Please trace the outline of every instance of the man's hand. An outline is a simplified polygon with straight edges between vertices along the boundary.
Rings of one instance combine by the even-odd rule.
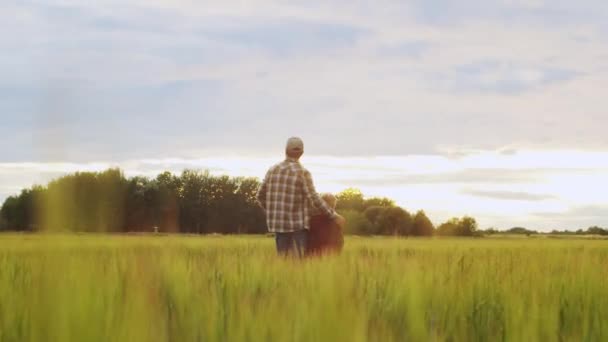
[[[341,215],[336,213],[334,220],[341,228],[344,228],[346,223],[346,219],[342,216]]]

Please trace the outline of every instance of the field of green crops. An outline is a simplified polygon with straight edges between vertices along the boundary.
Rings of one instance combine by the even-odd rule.
[[[418,239],[348,238],[342,256],[308,260],[289,260],[276,258],[272,239],[267,237],[95,236],[0,235],[0,341],[428,341],[608,341],[608,240],[545,239]]]

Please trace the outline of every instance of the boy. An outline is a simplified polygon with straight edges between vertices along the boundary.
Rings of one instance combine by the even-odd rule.
[[[310,222],[309,241],[307,251],[307,255],[323,255],[336,253],[339,254],[342,250],[344,244],[342,227],[334,220],[327,216],[321,213],[316,213],[311,218]],[[326,193],[320,197],[327,203],[327,205],[334,210],[338,201],[334,195]]]

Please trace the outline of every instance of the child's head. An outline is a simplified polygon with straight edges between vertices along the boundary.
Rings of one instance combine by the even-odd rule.
[[[335,209],[337,204],[337,199],[333,194],[329,193],[325,193],[321,195],[321,197],[327,204],[329,206],[333,209]]]

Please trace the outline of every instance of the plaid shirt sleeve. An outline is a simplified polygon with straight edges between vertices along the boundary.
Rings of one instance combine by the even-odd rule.
[[[303,190],[307,198],[313,206],[320,210],[331,218],[335,220],[336,215],[335,211],[329,207],[316,191],[314,185],[311,174],[308,170],[304,169],[302,173],[303,178],[302,180]]]

